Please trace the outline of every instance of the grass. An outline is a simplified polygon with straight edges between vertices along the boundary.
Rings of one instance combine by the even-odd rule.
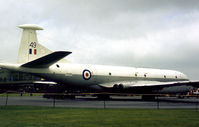
[[[6,126],[7,127],[41,127],[45,126],[50,127],[195,127],[199,125],[199,111],[188,109],[159,109],[161,110],[153,109],[96,109],[74,108],[51,108],[47,107],[27,106],[0,106],[0,126],[2,127]]]

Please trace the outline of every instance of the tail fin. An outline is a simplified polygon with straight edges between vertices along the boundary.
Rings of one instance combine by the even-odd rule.
[[[53,52],[52,51],[46,48],[40,44],[38,42],[36,31],[37,30],[43,30],[43,28],[39,26],[32,24],[26,24],[22,25],[18,25],[20,26],[18,27],[23,29],[22,39],[21,40],[18,56],[18,62],[19,64],[23,64],[34,60],[49,54]],[[64,59],[62,61],[66,62],[68,61]]]
[[[21,25],[18,27],[23,29],[22,39],[21,40],[18,56],[18,63],[21,64],[26,63],[30,61],[34,60],[38,58],[48,54],[52,52],[53,51],[51,51],[38,43],[37,34],[36,35],[36,30],[43,30],[43,28],[36,25],[30,24],[24,24],[26,25]]]

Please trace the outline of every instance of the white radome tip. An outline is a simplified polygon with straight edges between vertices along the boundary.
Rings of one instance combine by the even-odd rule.
[[[24,25],[19,25],[18,27],[23,29],[27,29],[38,30],[43,30],[43,28],[35,24],[22,24]]]

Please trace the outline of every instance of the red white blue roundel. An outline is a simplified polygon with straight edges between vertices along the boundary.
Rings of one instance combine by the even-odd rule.
[[[82,75],[85,80],[89,80],[91,77],[91,72],[89,70],[85,69],[82,74]]]

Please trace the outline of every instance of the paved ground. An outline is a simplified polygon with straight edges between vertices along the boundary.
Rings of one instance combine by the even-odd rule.
[[[172,98],[168,98],[164,97],[158,98],[158,101],[143,101],[138,97],[112,97],[112,99],[104,101],[102,100],[97,100],[96,98],[92,97],[78,97],[75,99],[67,99],[61,100],[47,99],[42,97],[36,96],[31,96],[33,97],[27,96],[24,96],[20,97],[8,97],[7,101],[6,102],[6,97],[0,97],[0,105],[10,105],[24,105],[41,106],[54,107],[52,106],[59,107],[63,107],[82,108],[105,108],[103,107],[110,108],[154,108],[154,109],[159,107],[160,109],[163,108],[188,108],[199,109],[199,100],[198,98],[180,99]]]

